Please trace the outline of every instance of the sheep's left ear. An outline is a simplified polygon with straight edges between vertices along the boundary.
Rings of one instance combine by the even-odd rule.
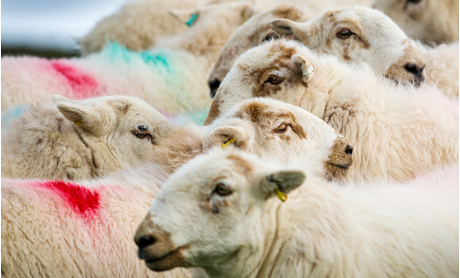
[[[169,12],[172,16],[182,23],[188,25],[186,26],[190,26],[194,24],[198,17],[198,15],[195,9],[170,9]]]
[[[311,79],[314,74],[314,68],[312,64],[307,62],[307,60],[303,56],[298,54],[294,54],[291,59],[294,64],[295,65],[302,76],[302,79],[304,83],[308,85],[308,83]]]
[[[132,105],[133,104],[128,101],[123,99],[117,99],[109,102],[109,106],[110,105],[114,108],[115,112],[116,112],[122,115],[126,114],[128,112]]]
[[[301,185],[302,185],[306,178],[305,173],[299,170],[282,170],[280,171],[273,172],[265,176],[261,183],[260,189],[264,196],[269,197],[273,197],[277,196],[283,201],[287,200],[282,198],[287,198],[287,194]]]

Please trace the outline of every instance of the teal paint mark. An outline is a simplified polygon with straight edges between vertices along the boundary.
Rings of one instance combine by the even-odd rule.
[[[13,119],[18,118],[25,110],[29,108],[29,106],[27,105],[20,105],[12,107],[11,107],[1,112],[1,129],[6,129],[8,126],[9,121]]]
[[[196,20],[198,15],[196,14],[198,13],[193,13],[190,18],[186,23],[187,26],[191,26]]]
[[[166,117],[174,124],[180,126],[185,126],[191,122],[192,122],[199,126],[203,126],[209,112],[210,108],[211,107],[206,107],[198,110],[192,111],[191,111],[185,114],[183,114],[176,116],[172,116]]]

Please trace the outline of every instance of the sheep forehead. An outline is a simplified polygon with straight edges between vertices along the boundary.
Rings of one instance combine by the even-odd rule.
[[[198,194],[202,193],[202,190],[208,190],[214,186],[219,180],[237,180],[241,182],[230,184],[235,186],[240,185],[242,180],[251,178],[256,169],[257,161],[248,154],[240,152],[232,147],[224,150],[217,147],[205,154],[197,157],[179,168],[162,187],[163,195],[169,192],[194,192]]]

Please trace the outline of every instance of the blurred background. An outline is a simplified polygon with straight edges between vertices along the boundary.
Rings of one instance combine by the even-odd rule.
[[[83,36],[91,30],[99,20],[108,15],[113,13],[129,0],[3,0],[1,3],[1,55],[32,55],[50,58],[79,56],[76,39]]]

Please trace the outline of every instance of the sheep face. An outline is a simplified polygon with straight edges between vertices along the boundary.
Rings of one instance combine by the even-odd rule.
[[[355,7],[345,9],[328,11],[304,23],[299,23],[287,20],[278,20],[273,22],[273,29],[282,35],[293,35],[309,48],[320,52],[334,55],[349,63],[359,63],[363,61],[368,64],[378,73],[392,79],[410,82],[417,86],[421,84],[424,80],[423,70],[425,66],[425,60],[421,52],[415,48],[401,29],[389,18],[379,11],[364,7]]]
[[[327,83],[323,76],[324,59],[318,58],[316,54],[295,41],[275,40],[261,45],[248,51],[240,56],[222,83],[212,103],[205,125],[209,125],[220,115],[228,111],[233,107],[244,100],[255,97],[267,97],[283,101],[301,107],[319,118],[323,117],[326,103],[328,96]],[[336,59],[334,56],[329,59]],[[309,71],[312,66],[312,72]]]
[[[91,176],[97,176],[105,172],[117,170],[124,166],[135,166],[149,160],[158,139],[167,135],[171,128],[170,122],[157,111],[138,98],[121,96],[108,96],[80,101],[70,100],[54,94],[53,98],[59,111],[63,114],[65,118],[72,122],[75,131],[87,147],[91,150],[94,169]]]
[[[241,26],[234,31],[225,44],[209,77],[208,82],[211,92],[210,91],[211,97],[214,97],[220,84],[232,66],[235,60],[243,53],[250,48],[258,45],[262,42],[278,37],[279,35],[270,28],[271,22],[278,18],[285,18],[296,21],[301,20],[304,16],[302,11],[294,5],[281,5],[276,8],[261,12],[258,13]]]
[[[278,199],[274,199],[277,188],[286,195],[305,181],[305,174],[299,170],[281,171],[271,169],[251,155],[233,150],[217,150],[197,158],[180,168],[163,186],[148,213],[138,228],[134,239],[139,248],[138,256],[146,262],[147,267],[155,271],[163,271],[178,267],[202,267],[209,273],[235,273],[224,268],[231,266],[244,269],[263,257],[263,248],[266,235],[273,225],[273,220],[264,210],[276,211],[281,203]]]
[[[304,163],[306,162],[317,175],[324,176],[329,179],[340,180],[345,178],[352,163],[352,147],[348,144],[348,140],[319,118],[300,108],[280,101],[266,98],[258,98],[245,101],[218,119],[208,128],[212,130],[211,139],[220,146],[231,139],[236,140],[233,145],[262,157],[286,164],[293,163],[296,158]]]
[[[421,0],[415,1],[408,0],[404,1],[400,0],[375,0],[373,6],[387,15],[397,24],[401,27],[408,36],[412,38],[428,44],[433,43],[438,44],[458,41],[459,23],[459,0],[444,0],[440,1],[428,0]]]

